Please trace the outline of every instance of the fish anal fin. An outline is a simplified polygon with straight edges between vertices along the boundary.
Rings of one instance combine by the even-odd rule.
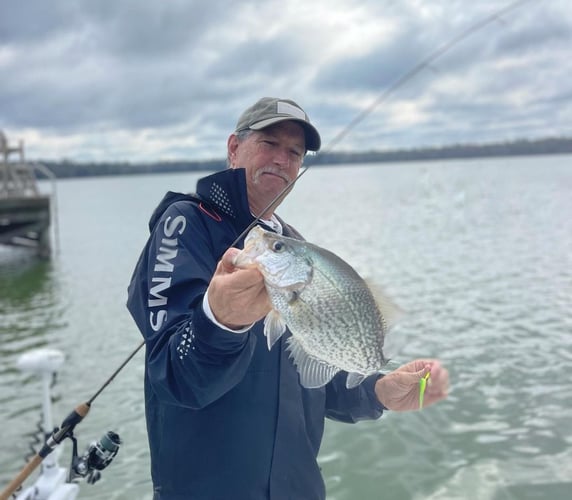
[[[287,339],[288,349],[299,374],[301,385],[306,388],[318,388],[327,384],[335,375],[340,370],[339,368],[317,359],[308,354],[303,348],[298,340],[293,336]]]
[[[277,310],[273,309],[266,315],[264,322],[264,333],[267,339],[268,348],[270,351],[272,347],[286,330],[286,325],[281,314]]]

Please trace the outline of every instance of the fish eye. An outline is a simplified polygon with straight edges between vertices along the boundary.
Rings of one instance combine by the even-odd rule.
[[[282,241],[275,241],[273,244],[273,250],[276,252],[280,252],[284,249],[285,245]]]

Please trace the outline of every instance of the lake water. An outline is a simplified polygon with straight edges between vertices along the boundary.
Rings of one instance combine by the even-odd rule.
[[[572,156],[537,157],[311,168],[278,212],[309,239],[339,254],[366,278],[382,286],[408,313],[387,339],[387,350],[396,365],[417,357],[439,357],[450,370],[452,392],[446,401],[420,412],[401,414],[388,412],[378,421],[350,425],[328,422],[320,458],[330,500],[489,499],[570,498],[572,472]],[[22,467],[40,410],[40,381],[15,369],[19,355],[29,349],[48,346],[62,350],[68,356],[55,385],[55,424],[78,404],[87,400],[142,340],[124,306],[130,274],[147,236],[147,219],[166,190],[193,191],[199,173],[60,180],[57,185],[59,252],[50,262],[38,262],[23,251],[0,249],[0,490]],[[97,485],[82,484],[82,499],[151,499],[143,403],[143,355],[140,351],[94,403],[88,417],[75,429],[81,449],[108,430],[118,431],[124,442],[117,457]],[[69,447],[66,443],[60,464],[69,461]]]

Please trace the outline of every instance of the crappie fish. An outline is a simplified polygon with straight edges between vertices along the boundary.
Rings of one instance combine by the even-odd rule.
[[[245,268],[255,266],[262,273],[273,308],[263,322],[269,350],[288,327],[292,335],[287,341],[289,350],[299,374],[301,384],[309,389],[324,386],[341,370],[348,372],[346,383],[347,388],[356,387],[368,376],[379,372],[386,362],[383,352],[384,336],[401,311],[388,298],[375,296],[365,282],[351,266],[334,254],[313,244],[273,233],[256,226],[246,236],[244,248],[235,258],[235,266]]]

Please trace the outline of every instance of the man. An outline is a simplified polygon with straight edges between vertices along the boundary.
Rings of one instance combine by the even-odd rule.
[[[325,499],[324,485],[316,459],[322,438],[325,417],[347,422],[378,418],[386,408],[397,411],[419,409],[419,381],[429,370],[431,374],[425,398],[425,407],[447,396],[448,372],[435,360],[415,360],[386,375],[369,377],[355,389],[347,390],[343,372],[321,389],[304,389],[300,384],[296,370],[285,348],[288,331],[269,351],[263,333],[262,320],[271,308],[261,275],[256,269],[236,269],[232,260],[239,250],[230,246],[258,215],[265,228],[301,239],[300,235],[266,207],[297,175],[307,151],[319,151],[321,139],[305,112],[294,101],[264,97],[244,112],[227,143],[229,169],[206,177],[198,181],[196,197],[169,193],[155,211],[150,221],[151,235],[137,265],[129,289],[128,307],[146,341],[145,402],[155,500],[222,499],[238,500]]]

